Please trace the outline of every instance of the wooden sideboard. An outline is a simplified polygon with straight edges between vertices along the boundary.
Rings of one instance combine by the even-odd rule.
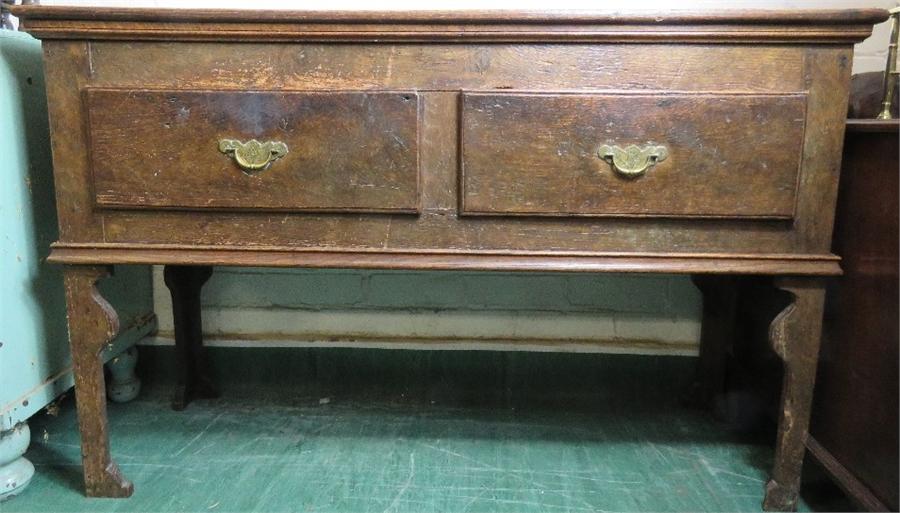
[[[830,248],[853,45],[870,34],[872,24],[887,18],[883,10],[678,12],[661,14],[578,12],[279,12],[115,9],[27,6],[14,9],[28,31],[43,40],[61,235],[49,258],[64,265],[87,493],[93,496],[127,497],[133,490],[110,456],[99,350],[116,330],[116,315],[94,288],[112,264],[164,264],[183,319],[182,338],[198,344],[196,293],[212,265],[537,271],[686,273],[697,276],[709,298],[733,275],[769,275],[794,301],[772,321],[770,341],[786,367],[774,468],[763,505],[768,509],[793,509],[796,505],[822,322],[825,278],[841,271]],[[706,342],[728,330],[717,322],[704,328]]]
[[[829,290],[826,305],[826,335],[823,340],[808,447],[811,453],[854,501],[866,511],[897,511],[900,501],[898,458],[900,427],[898,419],[898,358],[900,351],[898,280],[898,219],[900,215],[898,204],[898,153],[900,149],[900,120],[848,119],[833,248],[841,257],[845,273]]]

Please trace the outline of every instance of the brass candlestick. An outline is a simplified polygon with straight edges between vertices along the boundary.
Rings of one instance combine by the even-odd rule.
[[[898,73],[897,66],[897,61],[898,39],[900,39],[900,6],[889,11],[891,15],[891,32],[888,50],[888,55],[886,67],[883,80],[884,94],[882,105],[882,110],[876,119],[892,119],[891,106],[894,88],[896,87]]]

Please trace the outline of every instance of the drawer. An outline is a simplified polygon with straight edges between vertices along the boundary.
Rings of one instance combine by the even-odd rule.
[[[94,198],[100,208],[138,208],[360,212],[416,213],[418,209],[418,152],[419,98],[414,91],[350,91],[330,92],[151,90],[89,89],[85,92]]]
[[[790,219],[794,216],[805,128],[806,96],[802,94],[551,93],[463,93],[461,100],[461,212],[470,215],[684,217]]]

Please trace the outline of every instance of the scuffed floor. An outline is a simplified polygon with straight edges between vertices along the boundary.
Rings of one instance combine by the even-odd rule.
[[[772,449],[763,444],[745,442],[708,415],[679,407],[676,393],[641,392],[642,400],[635,400],[633,382],[617,379],[622,389],[605,389],[600,401],[568,396],[558,404],[522,401],[504,408],[476,406],[359,392],[325,397],[272,384],[228,389],[221,400],[193,402],[183,413],[169,410],[165,385],[147,391],[133,403],[109,405],[113,451],[122,470],[135,484],[135,496],[126,500],[87,499],[82,496],[79,440],[73,400],[64,401],[57,416],[41,415],[31,420],[33,441],[27,456],[37,466],[37,476],[23,495],[0,506],[0,512],[90,511],[201,512],[297,511],[348,512],[759,511]]]

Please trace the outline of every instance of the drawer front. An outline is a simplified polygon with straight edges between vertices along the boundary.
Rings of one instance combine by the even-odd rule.
[[[91,88],[84,93],[89,118],[90,158],[95,202],[100,208],[239,209],[295,211],[416,213],[418,209],[418,94],[401,91],[286,92],[117,90]]]
[[[804,136],[806,100],[805,94],[765,95],[733,94],[611,94],[464,93],[461,102],[461,210],[463,214],[492,215],[757,218],[789,219],[794,216]]]

